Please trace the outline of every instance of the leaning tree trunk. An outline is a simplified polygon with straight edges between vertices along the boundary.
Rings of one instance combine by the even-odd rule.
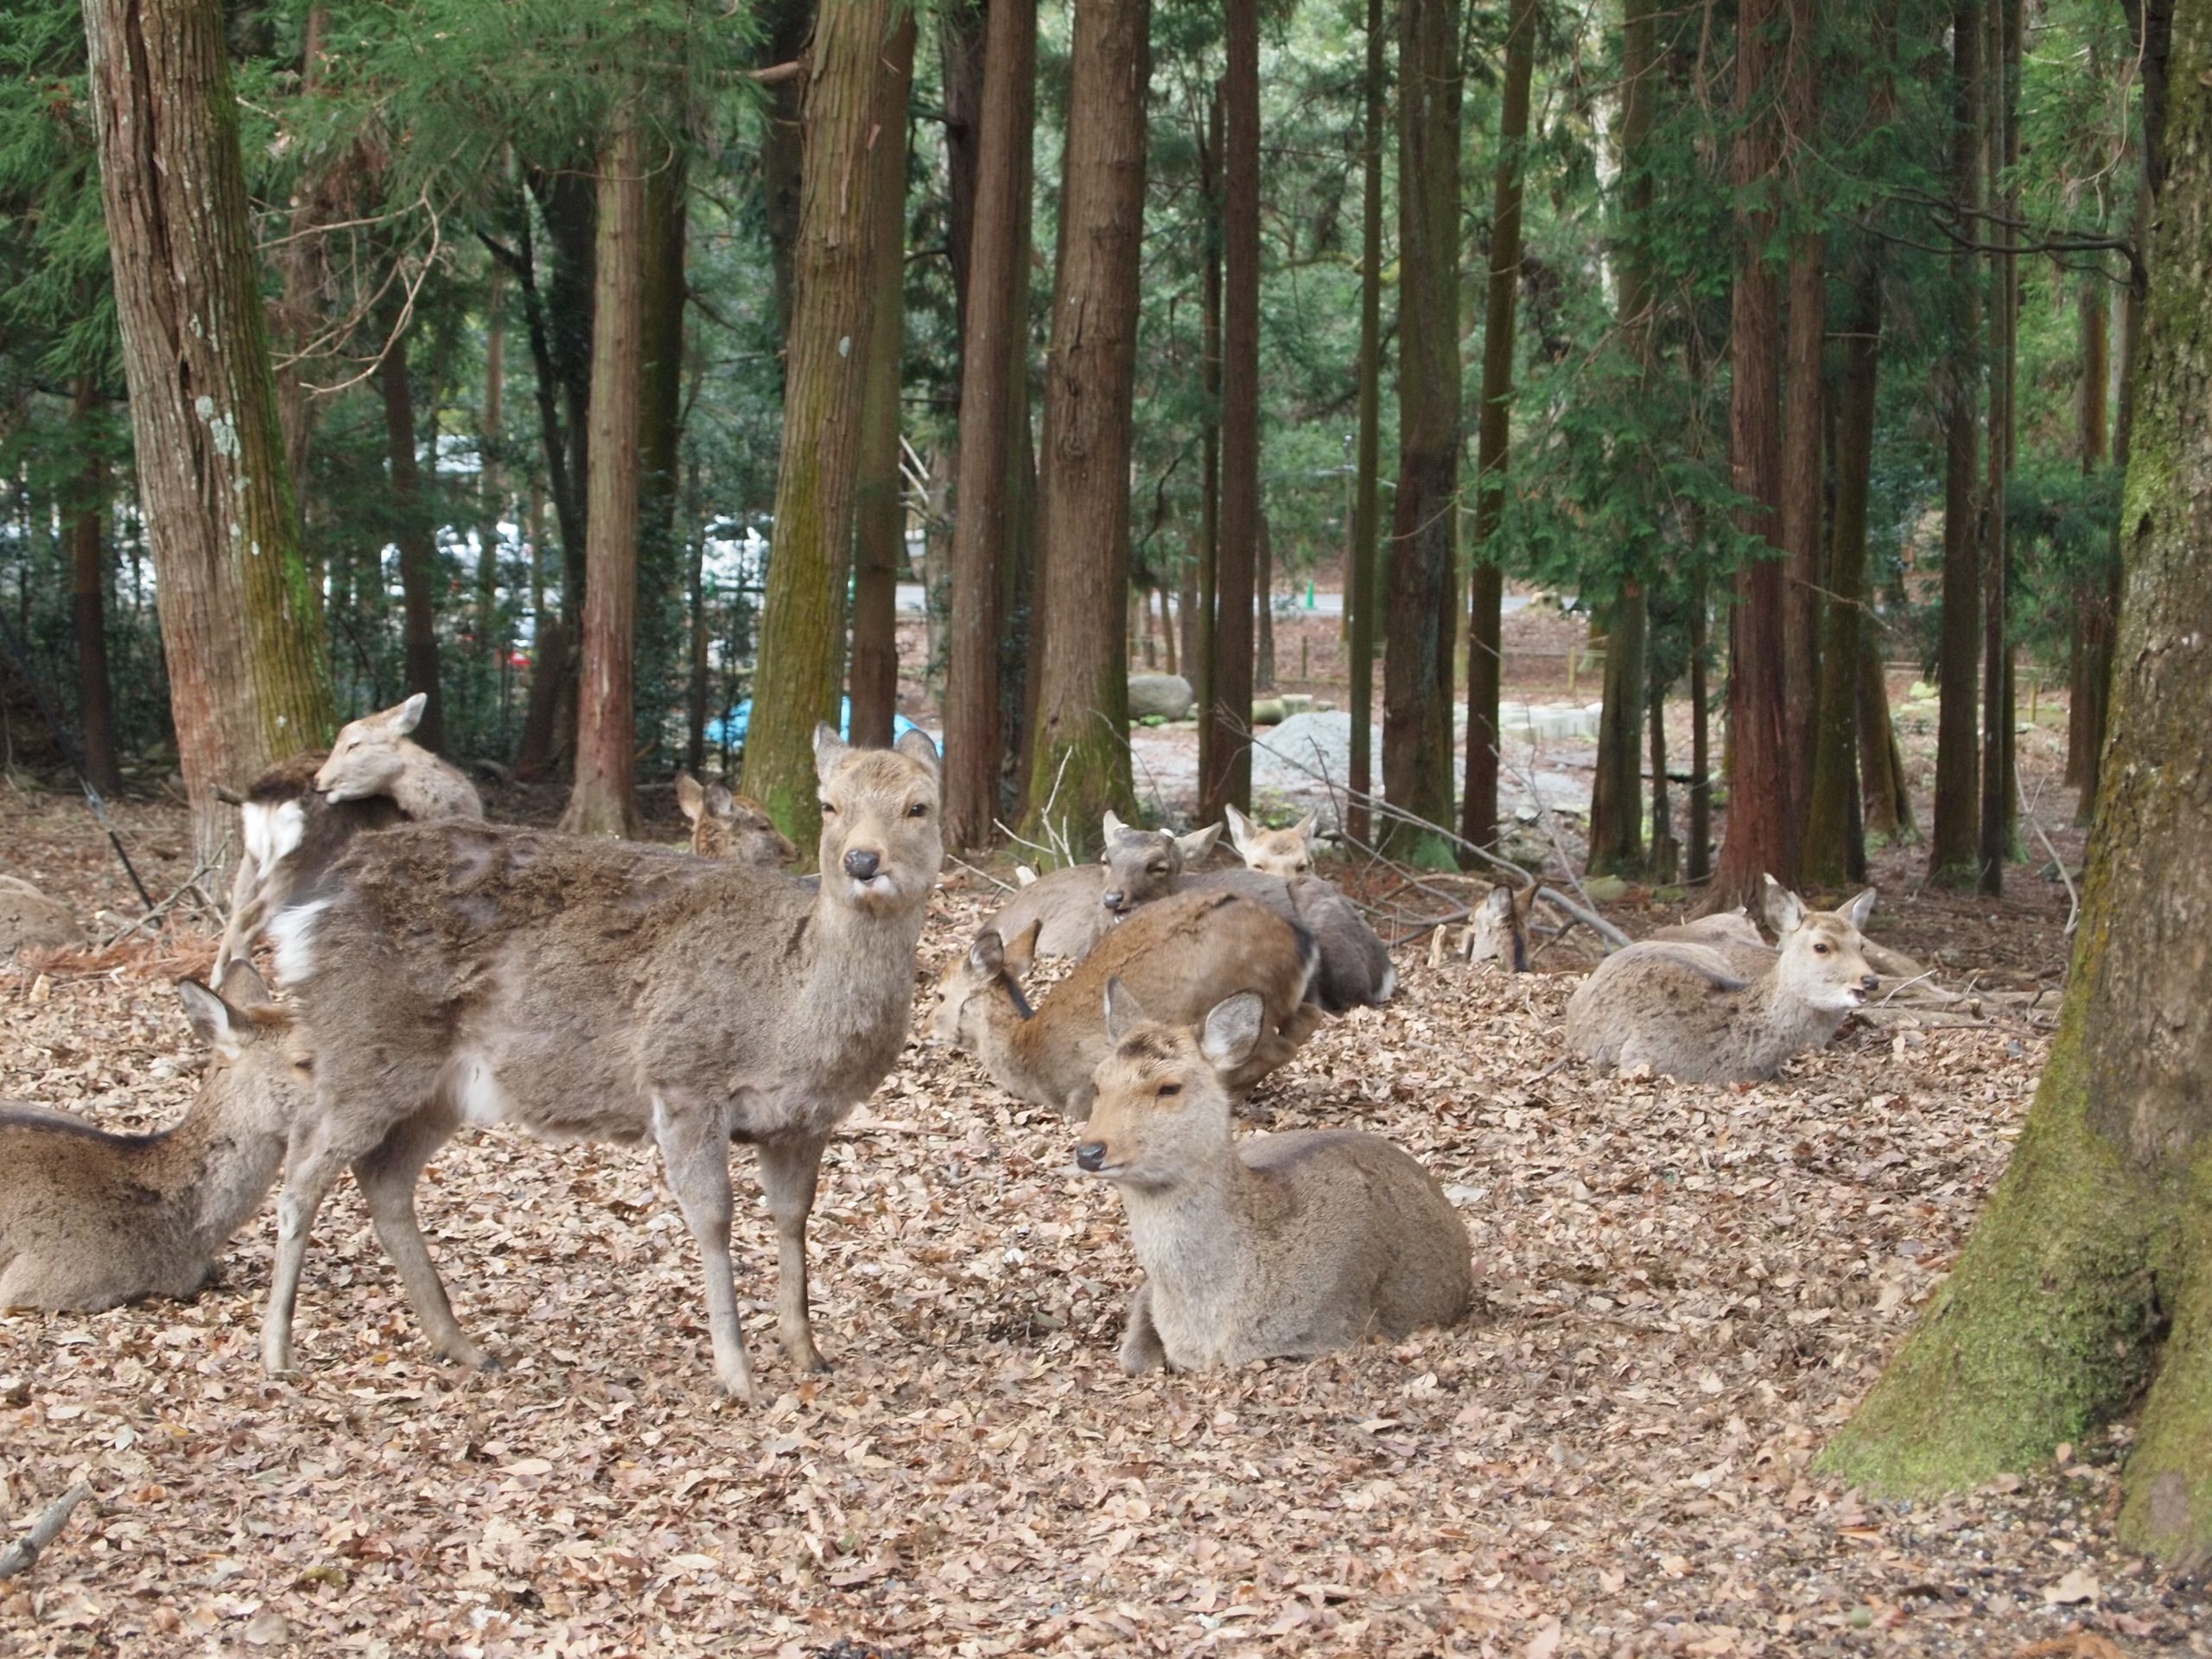
[[[241,786],[280,756],[327,741],[332,722],[328,683],[284,461],[219,4],[214,0],[83,0],[107,231],[137,450],[138,482],[153,548],[180,762],[192,809],[195,855],[224,880],[235,815],[215,795],[218,785]]]
[[[1745,503],[1737,517],[1739,531],[1779,547],[1777,513],[1780,486],[1778,358],[1781,338],[1778,283],[1766,251],[1774,230],[1778,141],[1770,99],[1774,52],[1770,36],[1778,0],[1744,0],[1738,16],[1736,109],[1740,124],[1732,170],[1738,195],[1736,263],[1732,316],[1731,456],[1734,486]],[[1781,559],[1763,555],[1749,559],[1738,574],[1729,677],[1729,811],[1723,845],[1704,906],[1712,911],[1752,902],[1765,873],[1792,884],[1796,877],[1796,804],[1791,801],[1783,675],[1783,569]]]
[[[1469,696],[1461,836],[1484,848],[1496,842],[1499,765],[1498,706],[1501,690],[1503,574],[1492,546],[1503,518],[1511,418],[1516,301],[1520,276],[1525,139],[1528,128],[1537,9],[1534,0],[1513,0],[1506,48],[1486,302],[1470,595],[1468,656]],[[1636,754],[1641,662],[1623,707],[1629,755]]]
[[[850,677],[853,741],[888,747],[893,740],[898,695],[896,588],[906,560],[900,408],[905,311],[903,300],[908,109],[916,32],[912,11],[903,9],[884,51],[875,90],[880,101],[869,152],[871,335],[868,344],[857,502]]]
[[[620,114],[601,155],[599,174],[588,515],[588,575],[582,626],[575,777],[560,827],[574,835],[628,836],[637,828],[634,754],[634,652],[639,510],[641,385],[645,312],[645,151],[635,113]]]
[[[1224,323],[1222,369],[1220,509],[1209,700],[1199,714],[1213,728],[1205,771],[1200,780],[1198,818],[1214,823],[1230,804],[1248,811],[1251,804],[1250,720],[1255,681],[1254,610],[1261,534],[1259,384],[1260,205],[1258,0],[1224,0],[1224,145],[1222,201]]]
[[[1126,633],[1133,396],[1146,152],[1150,0],[1095,0],[1077,10],[1073,35],[1059,248],[1048,359],[1041,479],[1045,660],[1031,750],[1026,834],[1044,840],[1049,830],[1081,846],[1109,808],[1135,815],[1127,736]]]
[[[102,793],[112,795],[122,788],[117,760],[106,638],[105,520],[111,485],[99,415],[103,407],[96,377],[87,374],[78,378],[71,414],[83,458],[76,507],[69,533],[72,556],[73,627],[77,652],[79,733],[87,780]]]
[[[846,615],[844,600],[856,515],[861,423],[871,338],[868,232],[873,175],[865,162],[895,10],[889,0],[827,0],[821,10],[806,90],[803,176],[774,531],[743,777],[745,790],[763,804],[780,829],[804,849],[814,848],[821,830],[811,736],[817,723],[836,716]]]
[[[2037,1096],[2013,1160],[1939,1298],[1825,1459],[1839,1471],[1886,1492],[1948,1491],[2046,1463],[2054,1446],[2133,1412],[2136,1434],[2121,1477],[2123,1540],[2197,1573],[2212,1556],[2212,1017],[2202,990],[2212,969],[2212,865],[2201,855],[2212,760],[2212,569],[2201,552],[2212,535],[2212,329],[2200,276],[2212,261],[2212,105],[2194,90],[2212,74],[2212,11],[2192,7],[2176,15],[2170,85],[2191,90],[2169,105],[2169,157],[2139,373],[2137,453],[2129,470],[2126,572],[2105,796],[2099,804],[2067,997]]]
[[[1400,467],[1389,556],[1383,736],[1385,792],[1392,806],[1440,827],[1452,823],[1453,585],[1462,424],[1459,329],[1459,143],[1462,91],[1458,0],[1403,0],[1400,14],[1399,185],[1401,293]],[[1419,862],[1448,868],[1456,861],[1427,833],[1397,822],[1385,843]]]
[[[999,0],[988,12],[964,334],[945,709],[945,838],[956,849],[988,845],[998,810],[1002,739],[1000,653],[1004,626],[1002,574],[1011,558],[1015,445],[1027,448],[1027,433],[1016,426],[1027,372],[1027,213],[1034,120],[1036,10],[1033,0]]]
[[[1357,842],[1370,838],[1372,676],[1379,509],[1382,152],[1385,111],[1384,24],[1382,0],[1367,0],[1363,94],[1363,216],[1357,404],[1351,557],[1345,593],[1350,669],[1351,747],[1347,830]]]
[[[389,337],[378,372],[385,415],[392,505],[403,598],[402,631],[406,691],[426,695],[427,705],[413,734],[416,741],[434,752],[443,747],[442,707],[435,624],[435,546],[429,505],[423,498],[416,437],[406,332],[396,310],[388,315]]]

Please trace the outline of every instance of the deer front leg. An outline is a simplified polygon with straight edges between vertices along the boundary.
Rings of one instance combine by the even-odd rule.
[[[812,1339],[808,1292],[805,1229],[817,1190],[819,1161],[826,1137],[798,1137],[762,1141],[758,1147],[762,1190],[777,1229],[779,1267],[778,1306],[779,1338],[787,1357],[795,1368],[806,1372],[830,1370]]]
[[[1163,1344],[1152,1316],[1150,1306],[1152,1286],[1148,1278],[1132,1294],[1127,1312],[1124,1333],[1118,1357],[1125,1375],[1135,1376],[1165,1368],[1167,1363]]]
[[[278,1235],[276,1254],[260,1341],[264,1368],[270,1374],[288,1373],[294,1370],[290,1332],[309,1231],[321,1202],[349,1160],[349,1149],[334,1143],[321,1129],[327,1119],[318,1118],[287,1152],[285,1179],[277,1203]]]
[[[377,1147],[353,1161],[353,1172],[367,1205],[378,1237],[397,1272],[435,1351],[445,1357],[474,1369],[496,1369],[497,1359],[471,1342],[460,1327],[421,1233],[413,1200],[421,1169],[450,1136],[454,1125],[446,1114],[425,1111],[393,1127]]]
[[[728,1135],[724,1118],[696,1103],[673,1105],[657,1096],[653,1103],[652,1127],[671,1185],[701,1255],[716,1377],[723,1390],[753,1405],[760,1402],[742,1337],[734,1292],[729,1244],[733,1203],[728,1169]]]

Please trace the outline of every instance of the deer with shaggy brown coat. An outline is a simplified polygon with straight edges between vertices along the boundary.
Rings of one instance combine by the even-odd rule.
[[[1362,1131],[1314,1130],[1233,1139],[1230,1080],[1265,1033],[1259,998],[1243,993],[1215,1005],[1195,1032],[1179,1020],[1154,1021],[1119,979],[1107,984],[1106,1018],[1113,1048],[1096,1071],[1097,1096],[1077,1154],[1077,1166],[1120,1190],[1145,1280],[1130,1301],[1120,1357],[1124,1371],[1199,1370],[1269,1357],[1300,1357],[1353,1345],[1376,1332],[1398,1338],[1423,1325],[1451,1325],[1467,1312],[1472,1288],[1468,1233],[1433,1176],[1397,1146]]]
[[[1088,1115],[1095,1091],[1091,1075],[1109,1046],[1103,1016],[1104,987],[1118,976],[1173,1017],[1196,1021],[1208,1007],[1235,992],[1251,990],[1262,1011],[1264,1027],[1231,1074],[1226,1085],[1240,1093],[1289,1057],[1319,1022],[1319,1012],[1306,997],[1318,958],[1312,937],[1254,901],[1225,893],[1194,893],[1147,905],[1093,950],[1033,1011],[1021,989],[1020,978],[1032,964],[1037,922],[1010,942],[988,930],[941,976],[931,1030],[938,1039],[975,1052],[994,1081],[1015,1097],[1079,1120]]]
[[[1753,1082],[1772,1077],[1791,1055],[1824,1045],[1879,982],[1866,960],[1861,928],[1875,901],[1871,888],[1836,912],[1813,912],[1770,876],[1767,910],[1780,938],[1776,949],[1745,942],[1743,918],[1709,918],[1712,926],[1630,945],[1604,960],[1575,992],[1567,1007],[1567,1039],[1573,1051],[1603,1065],[1645,1066],[1688,1082]]]
[[[177,982],[188,1020],[212,1052],[198,1096],[181,1122],[153,1135],[124,1135],[102,1131],[70,1115],[17,1103],[0,1103],[0,1306],[96,1312],[147,1295],[189,1298],[213,1279],[221,1247],[260,1205],[276,1179],[291,1122],[313,1094],[312,1058],[291,1017],[274,1004],[254,968],[238,961],[225,974],[221,995],[189,979]]]
[[[779,1333],[795,1370],[824,1369],[810,1329],[804,1235],[823,1149],[836,1127],[891,1068],[905,1042],[912,1008],[915,950],[940,861],[938,756],[925,734],[909,733],[893,751],[851,748],[824,724],[814,739],[823,811],[818,888],[778,872],[696,858],[677,849],[451,822],[405,827],[361,840],[338,868],[332,898],[285,912],[273,929],[321,1062],[315,1102],[294,1131],[279,1206],[279,1248],[263,1332],[264,1363],[275,1373],[292,1367],[291,1323],[311,1224],[321,1199],[350,1166],[382,1240],[437,1351],[471,1366],[490,1363],[455,1320],[415,1219],[413,1190],[423,1163],[462,1126],[510,1122],[549,1141],[653,1141],[702,1260],[715,1375],[728,1393],[757,1398],[740,1325],[730,1258],[732,1140],[753,1142],[779,1245]]]
[[[720,784],[702,785],[686,771],[676,775],[675,788],[678,806],[691,827],[690,849],[696,855],[773,868],[785,868],[797,861],[797,848],[776,826],[764,806],[748,796],[734,793]]]

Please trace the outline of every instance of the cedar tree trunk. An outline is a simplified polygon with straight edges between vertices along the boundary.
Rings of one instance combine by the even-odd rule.
[[[1370,841],[1372,683],[1376,569],[1379,531],[1380,397],[1382,185],[1382,154],[1385,115],[1384,24],[1382,0],[1368,0],[1365,43],[1360,326],[1357,368],[1357,424],[1351,569],[1346,588],[1350,663],[1351,747],[1347,830],[1357,842]]]
[[[117,762],[106,642],[105,517],[111,486],[100,416],[104,405],[95,377],[88,374],[78,378],[72,409],[76,439],[83,456],[77,504],[69,532],[72,559],[73,628],[78,666],[79,730],[87,780],[103,794],[114,795],[123,786]]]
[[[405,333],[396,311],[388,315],[388,342],[378,371],[383,404],[402,593],[405,685],[409,694],[425,693],[429,702],[412,736],[422,747],[435,751],[443,748],[442,696],[440,687],[433,591],[436,582],[436,553],[429,507],[423,499]]]

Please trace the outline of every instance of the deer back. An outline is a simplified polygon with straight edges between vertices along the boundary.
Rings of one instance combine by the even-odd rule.
[[[1312,993],[1314,1002],[1329,1014],[1342,1014],[1353,1007],[1386,1003],[1394,994],[1397,978],[1386,946],[1342,891],[1323,878],[1307,875],[1287,880],[1245,868],[1196,872],[1183,878],[1183,891],[1232,893],[1263,905],[1312,933],[1319,948],[1319,965]]]

